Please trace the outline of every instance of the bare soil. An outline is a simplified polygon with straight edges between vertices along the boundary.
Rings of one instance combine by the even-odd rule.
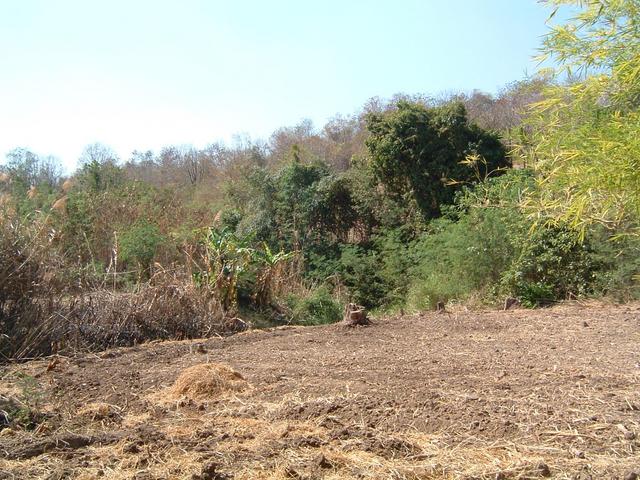
[[[31,429],[13,425],[0,431],[0,479],[334,479],[502,479],[523,478],[594,479],[633,478],[640,466],[640,305],[575,304],[534,311],[527,310],[437,313],[375,319],[370,326],[349,328],[339,325],[316,327],[287,327],[198,341],[155,343],[70,358],[59,357],[4,367],[0,372],[0,406]],[[216,363],[202,372],[224,372],[224,378],[199,379],[194,365]],[[182,388],[187,380],[212,382],[213,387]],[[173,383],[180,377],[180,390]]]

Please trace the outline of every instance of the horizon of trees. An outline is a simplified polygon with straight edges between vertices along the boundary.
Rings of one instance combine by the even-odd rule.
[[[389,110],[401,100],[423,104],[430,107],[442,105],[456,101],[464,104],[469,120],[484,129],[500,132],[506,145],[512,144],[518,136],[517,130],[521,123],[528,105],[541,99],[543,90],[551,84],[548,77],[534,77],[506,84],[495,95],[475,89],[470,92],[443,93],[436,95],[398,93],[387,99],[376,97],[367,100],[359,111],[350,115],[336,114],[322,126],[316,127],[311,120],[304,118],[295,125],[277,128],[268,139],[252,139],[245,135],[237,135],[230,144],[218,140],[199,148],[189,144],[167,145],[156,152],[152,150],[133,150],[126,159],[117,154],[109,145],[97,142],[86,145],[76,162],[76,167],[66,167],[58,157],[48,154],[38,154],[26,146],[17,146],[6,154],[4,162],[0,161],[0,171],[7,171],[19,163],[26,165],[35,172],[53,177],[47,180],[52,182],[72,175],[88,163],[95,162],[124,166],[141,173],[150,167],[160,167],[168,170],[164,178],[152,178],[156,182],[173,180],[180,184],[179,178],[184,174],[189,184],[196,184],[218,167],[222,167],[247,156],[252,157],[258,163],[263,162],[273,164],[286,158],[293,146],[297,145],[304,159],[321,159],[341,171],[348,169],[353,156],[362,155],[365,135],[364,119],[367,114]],[[41,181],[33,176],[31,185],[35,185]],[[45,163],[50,172],[44,173]]]

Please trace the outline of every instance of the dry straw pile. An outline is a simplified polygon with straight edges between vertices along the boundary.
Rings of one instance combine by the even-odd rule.
[[[186,398],[197,400],[203,400],[216,398],[228,392],[240,392],[248,388],[248,382],[237,372],[231,368],[222,364],[208,363],[195,365],[184,370],[179,376],[169,391],[169,396],[175,398]]]

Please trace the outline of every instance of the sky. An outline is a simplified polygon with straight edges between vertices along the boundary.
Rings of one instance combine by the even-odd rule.
[[[431,94],[478,89],[492,93],[508,83],[534,73],[538,67],[532,58],[547,28],[545,22],[550,12],[534,0],[152,0],[0,0],[0,163],[14,147],[25,147],[39,154],[56,156],[71,170],[85,145],[99,141],[111,147],[125,160],[133,150],[158,150],[165,145],[192,144],[199,148],[217,141],[232,142],[236,133],[266,140],[276,128],[295,125],[307,117],[318,127],[337,114],[353,114],[371,97],[387,98],[398,92]]]

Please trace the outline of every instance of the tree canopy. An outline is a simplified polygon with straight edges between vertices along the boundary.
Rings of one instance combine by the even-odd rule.
[[[463,184],[477,181],[496,174],[510,163],[504,148],[497,134],[487,131],[468,121],[465,107],[460,103],[455,102],[431,108],[417,102],[399,101],[395,109],[379,113],[372,113],[367,116],[367,126],[371,134],[366,143],[368,149],[371,168],[379,181],[394,195],[412,195],[425,218],[434,218],[440,215],[440,205],[452,202],[456,190]],[[475,168],[470,168],[469,158],[475,158]]]

